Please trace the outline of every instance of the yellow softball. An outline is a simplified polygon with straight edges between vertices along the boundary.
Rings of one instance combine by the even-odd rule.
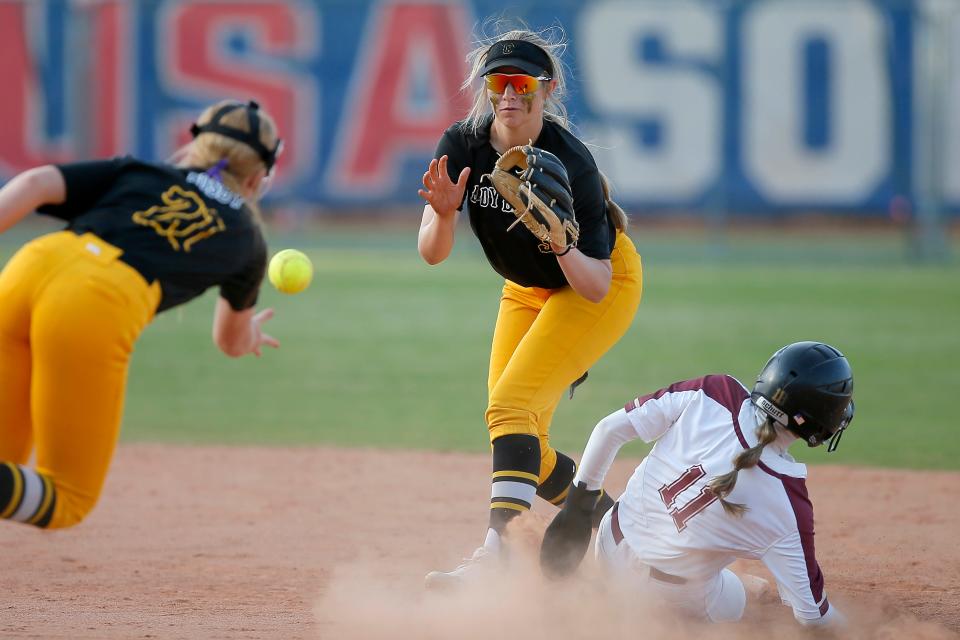
[[[296,294],[306,289],[312,280],[313,272],[313,267],[311,262],[305,254],[295,249],[284,249],[274,255],[269,264],[268,275],[271,284],[279,291],[286,294]]]

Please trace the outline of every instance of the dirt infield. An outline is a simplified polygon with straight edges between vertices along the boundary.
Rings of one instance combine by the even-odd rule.
[[[680,621],[600,587],[589,564],[578,583],[546,584],[534,571],[529,548],[544,524],[548,508],[528,516],[518,528],[514,569],[497,584],[481,584],[457,595],[436,596],[422,591],[422,574],[431,569],[452,567],[479,542],[486,523],[488,458],[471,455],[324,449],[187,448],[163,446],[124,446],[118,451],[103,499],[89,519],[73,531],[43,532],[5,522],[0,528],[0,638],[480,638],[707,638],[801,637],[788,609],[772,603],[750,605],[743,624],[708,628]],[[957,502],[960,474],[814,467],[808,485],[816,508],[818,553],[831,598],[855,621],[851,638],[960,638],[960,512]],[[617,461],[608,486],[621,490],[636,461]],[[763,574],[756,562],[734,568]]]

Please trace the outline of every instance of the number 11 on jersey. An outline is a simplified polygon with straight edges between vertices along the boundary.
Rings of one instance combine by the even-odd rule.
[[[688,521],[719,498],[706,485],[701,488],[699,494],[680,507],[675,506],[676,498],[682,493],[703,478],[706,474],[701,465],[696,465],[685,470],[683,474],[671,483],[663,485],[659,490],[660,496],[674,522],[678,532],[682,532],[686,527]]]

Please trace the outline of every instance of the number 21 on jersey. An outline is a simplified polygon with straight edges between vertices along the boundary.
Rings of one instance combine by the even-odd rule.
[[[685,470],[683,474],[671,483],[663,485],[659,490],[660,496],[673,520],[678,532],[682,532],[686,527],[688,521],[719,498],[705,485],[701,488],[699,493],[681,506],[676,506],[676,498],[706,475],[701,465],[696,465]]]

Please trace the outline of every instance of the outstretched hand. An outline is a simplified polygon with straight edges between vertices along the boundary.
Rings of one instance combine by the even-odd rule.
[[[250,321],[251,330],[253,338],[250,352],[259,358],[261,355],[261,347],[264,345],[274,348],[279,348],[280,344],[278,340],[262,331],[262,325],[274,317],[274,310],[271,308],[267,308],[255,314]]]
[[[423,174],[423,182],[424,188],[418,190],[418,195],[426,200],[440,217],[445,217],[453,214],[459,207],[462,202],[471,168],[466,166],[460,173],[456,184],[451,180],[448,173],[448,156],[443,155],[439,160],[435,159],[431,160],[428,171]]]
[[[551,579],[563,578],[573,573],[579,566],[589,546],[592,532],[592,515],[601,493],[600,489],[589,492],[581,482],[571,487],[563,507],[554,518],[545,532],[540,551],[540,565],[545,576]]]

